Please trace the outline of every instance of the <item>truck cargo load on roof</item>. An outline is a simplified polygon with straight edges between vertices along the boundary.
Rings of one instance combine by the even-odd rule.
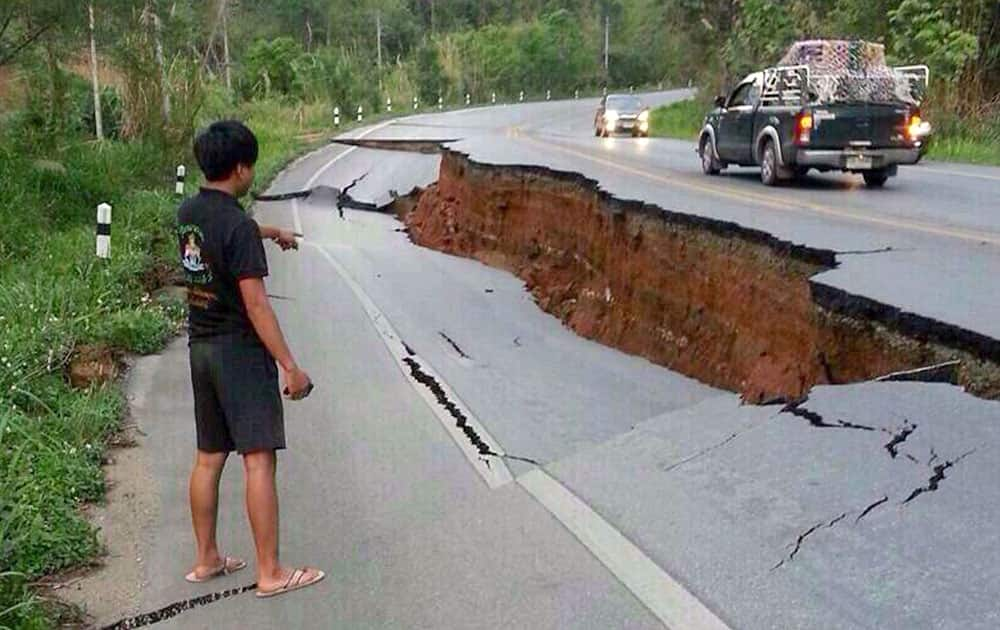
[[[893,68],[886,64],[884,45],[858,40],[810,40],[797,42],[791,46],[779,63],[781,67],[807,67],[810,100],[821,102],[859,102],[919,104],[927,84],[927,69],[923,66]]]

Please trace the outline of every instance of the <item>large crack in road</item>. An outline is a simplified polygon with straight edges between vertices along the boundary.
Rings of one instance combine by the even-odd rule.
[[[976,395],[1000,399],[1000,341],[815,282],[813,276],[837,266],[837,252],[789,243],[760,230],[612,196],[584,176],[538,166],[484,165],[444,146],[445,140],[363,140],[349,142],[365,148],[442,153],[440,175],[436,184],[397,198],[379,209],[396,211],[414,243],[509,270],[524,279],[539,305],[581,335],[643,357],[714,386],[740,392],[746,401],[758,403],[801,400],[814,385],[858,382],[902,374],[914,379],[953,380]]]

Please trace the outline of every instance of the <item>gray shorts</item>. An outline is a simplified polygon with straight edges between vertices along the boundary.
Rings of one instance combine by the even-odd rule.
[[[208,339],[191,341],[189,348],[191,373],[194,397],[198,449],[207,452],[224,452],[235,451],[243,453],[259,450],[285,449],[283,409],[276,364],[265,347],[255,340],[250,340],[240,336],[221,336]]]

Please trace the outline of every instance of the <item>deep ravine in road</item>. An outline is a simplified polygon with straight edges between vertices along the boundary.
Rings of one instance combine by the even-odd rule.
[[[946,368],[927,372],[937,379],[953,380],[978,396],[1000,399],[1000,341],[815,283],[811,277],[837,266],[837,252],[788,243],[764,232],[725,222],[613,197],[584,176],[537,167],[481,165],[459,153],[443,149],[439,181],[396,200],[392,208],[405,223],[414,243],[508,270],[524,280],[539,306],[581,335],[643,357],[714,386],[740,392],[749,403],[801,400],[815,384],[849,383],[896,375],[900,378],[927,378],[927,374],[898,374],[944,363]],[[373,141],[373,148],[428,151],[428,143]]]

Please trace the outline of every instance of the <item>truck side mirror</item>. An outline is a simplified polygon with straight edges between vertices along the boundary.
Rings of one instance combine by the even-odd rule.
[[[714,103],[716,107],[724,108],[726,104],[726,98],[724,95],[720,95],[714,98]]]

